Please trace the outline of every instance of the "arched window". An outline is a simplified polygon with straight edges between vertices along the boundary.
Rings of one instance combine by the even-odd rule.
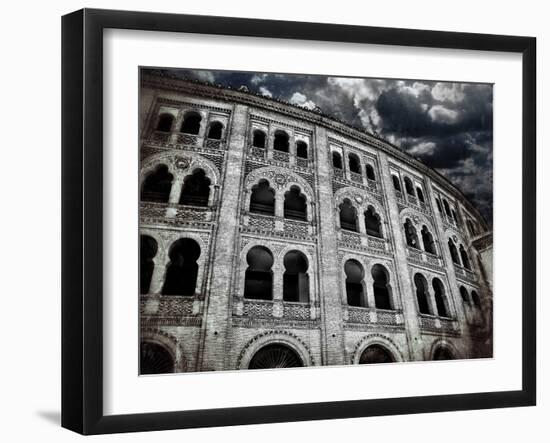
[[[470,300],[468,293],[468,292],[464,286],[460,286],[459,290],[460,292],[461,297],[464,303],[466,303],[467,305],[471,305]]]
[[[170,353],[162,346],[156,343],[145,341],[140,343],[140,361],[139,372],[141,375],[175,373],[175,366],[174,361]]]
[[[193,135],[197,135],[200,131],[200,127],[202,118],[200,114],[196,112],[189,112],[184,115],[184,120],[181,127],[181,132]]]
[[[454,360],[455,358],[449,349],[448,348],[439,346],[435,351],[434,353],[433,360]]]
[[[368,347],[363,351],[360,357],[359,364],[368,364],[387,363],[391,363],[395,361],[390,352],[386,349],[380,345],[375,344]]]
[[[467,269],[470,270],[471,268],[470,261],[467,253],[465,249],[462,244],[461,244],[459,248],[463,266]]]
[[[284,217],[290,219],[300,220],[305,221],[307,220],[307,211],[306,198],[301,192],[299,186],[292,186],[289,191],[285,193],[284,200]]]
[[[392,178],[393,186],[396,191],[401,192],[401,187],[399,178],[395,175],[392,174]]]
[[[358,156],[352,153],[348,154],[348,159],[350,172],[361,174],[361,172],[362,174],[360,161]]]
[[[208,138],[211,139],[220,140],[222,137],[223,128],[223,124],[221,122],[215,121],[210,124],[210,125],[208,133]]]
[[[419,187],[416,188],[417,194],[417,196],[420,202],[424,203],[425,201],[423,192],[421,188]]]
[[[416,273],[414,277],[414,281],[416,288],[416,295],[418,303],[419,309],[420,314],[431,314],[428,299],[429,295],[427,282],[424,276],[420,273]]]
[[[288,134],[284,131],[280,130],[275,131],[274,140],[274,149],[278,151],[287,152],[289,151],[289,138]]]
[[[262,246],[255,246],[248,251],[246,258],[248,265],[245,274],[245,279],[244,298],[251,299],[272,300],[272,292],[273,274],[271,268],[273,264],[273,255],[268,249]]]
[[[200,247],[193,239],[184,238],[174,242],[170,248],[169,255],[170,261],[167,267],[165,282],[162,290],[162,294],[167,295],[195,295],[196,287],[198,268],[197,260],[200,255]]]
[[[332,153],[332,161],[333,167],[338,169],[342,169],[342,158],[340,154],[338,152],[334,151]]]
[[[276,343],[264,346],[251,358],[248,369],[267,369],[280,368],[303,367],[304,365],[303,361],[294,350],[283,344]]]
[[[211,180],[206,176],[204,169],[195,169],[192,174],[187,176],[184,181],[180,197],[179,203],[183,205],[202,206],[208,206]]]
[[[376,309],[392,309],[391,300],[391,289],[389,283],[389,275],[387,270],[384,266],[377,264],[372,267],[371,272],[373,279],[373,286],[375,302]]]
[[[446,215],[449,217],[451,217],[452,216],[451,211],[449,205],[449,204],[446,199],[443,199],[443,204],[445,211]]]
[[[168,202],[172,185],[173,175],[168,170],[167,165],[159,165],[156,169],[147,175],[142,185],[141,198],[142,201],[159,202],[164,203]]]
[[[409,218],[407,218],[404,224],[404,228],[407,246],[412,247],[418,249],[420,249],[417,233],[416,229]]]
[[[351,259],[346,261],[344,268],[346,276],[346,288],[347,302],[349,306],[367,307],[367,305],[363,288],[363,281],[364,273],[362,265],[356,260]]]
[[[408,195],[415,196],[414,189],[411,179],[409,177],[405,177],[404,180],[405,184],[405,188]]]
[[[300,251],[290,251],[285,256],[283,262],[285,269],[283,276],[283,300],[293,302],[301,302],[305,303],[309,302],[309,289],[308,262],[306,257]]]
[[[427,252],[435,255],[436,253],[435,242],[433,238],[433,236],[425,225],[423,225],[421,232],[421,234],[424,246],[424,250]]]
[[[299,140],[296,144],[296,153],[297,157],[305,159],[309,158],[308,157],[308,145],[304,142]]]
[[[441,202],[439,198],[436,198],[436,202],[437,208],[439,213],[442,213],[442,207]]]
[[[250,203],[250,212],[262,214],[267,215],[275,215],[275,192],[270,186],[269,182],[263,178],[259,183],[252,188],[252,191]]]
[[[369,206],[367,211],[364,214],[365,218],[366,234],[377,237],[382,238],[382,233],[380,217],[376,212],[373,206]]]
[[[366,167],[366,174],[368,179],[374,181],[376,180],[376,178],[373,166],[369,164],[367,164]]]
[[[148,294],[150,289],[151,280],[154,268],[154,262],[153,260],[157,253],[158,247],[156,240],[147,235],[140,235],[140,294]]]
[[[262,148],[265,149],[266,136],[265,132],[264,132],[260,130],[254,130],[253,135],[253,146],[258,148]]]
[[[474,289],[471,293],[472,302],[476,307],[481,308],[481,300],[478,294]]]
[[[174,119],[173,115],[168,113],[164,113],[159,116],[159,117],[156,129],[157,131],[166,132],[171,132],[172,127]]]
[[[457,249],[452,239],[449,239],[448,244],[448,245],[452,260],[455,264],[461,265],[460,259],[458,255]]]
[[[355,207],[351,203],[349,199],[345,199],[339,206],[340,211],[340,224],[341,228],[347,230],[357,232],[357,216]]]
[[[449,317],[449,313],[446,304],[446,299],[444,286],[440,279],[439,280],[437,277],[432,280],[432,284],[434,291],[434,296],[436,304],[437,312],[440,317]]]
[[[458,221],[457,214],[454,209],[450,212],[452,212],[452,216],[455,223],[458,224]]]
[[[476,233],[476,229],[475,231],[474,226],[472,220],[468,219],[467,221],[467,225],[470,233],[471,235],[475,235]]]

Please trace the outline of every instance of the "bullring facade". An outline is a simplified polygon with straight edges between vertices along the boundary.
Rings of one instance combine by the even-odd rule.
[[[492,356],[490,260],[484,252],[491,249],[491,238],[485,221],[467,199],[440,175],[383,140],[339,122],[317,110],[311,111],[250,93],[245,87],[234,90],[151,73],[142,75],[140,97],[140,284],[141,374],[155,373],[245,369],[487,357]]]

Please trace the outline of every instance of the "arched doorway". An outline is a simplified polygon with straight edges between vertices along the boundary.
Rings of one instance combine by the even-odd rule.
[[[453,354],[447,347],[439,346],[435,351],[433,355],[433,360],[454,360],[455,358]]]
[[[294,350],[285,345],[277,343],[278,344],[271,344],[263,347],[254,354],[249,364],[249,369],[263,369],[280,368],[303,367],[304,365],[302,360]]]
[[[245,272],[245,277],[244,298],[250,299],[267,300],[272,300],[273,296],[273,277],[272,266],[274,261],[273,256],[270,250],[262,246],[255,246],[248,251],[246,258],[248,266]]]
[[[308,262],[304,254],[299,251],[294,250],[288,252],[285,256],[283,261],[285,269],[283,276],[283,301],[300,302],[305,303],[309,302],[309,289]]]
[[[196,289],[196,285],[198,273],[198,267],[197,260],[200,255],[200,247],[194,240],[187,238],[176,240],[172,245],[169,254],[170,262],[167,267],[166,276],[162,291],[163,295],[194,295]]]
[[[173,373],[175,369],[174,360],[169,352],[162,346],[156,343],[145,341],[140,344],[140,375]]]
[[[211,180],[206,175],[205,171],[199,168],[185,178],[180,197],[179,203],[183,205],[200,206],[208,206]]]
[[[368,364],[387,363],[391,363],[395,361],[390,352],[381,345],[374,344],[367,347],[362,353],[359,360],[359,364]]]

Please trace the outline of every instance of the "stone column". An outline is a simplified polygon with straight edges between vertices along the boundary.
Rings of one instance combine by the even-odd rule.
[[[317,163],[318,185],[316,190],[316,198],[318,202],[319,219],[318,250],[320,278],[320,307],[322,319],[322,353],[324,365],[342,365],[345,361],[345,350],[340,280],[341,264],[338,259],[337,248],[336,221],[337,216],[333,207],[333,196],[330,169],[332,165],[327,133],[324,127],[316,126],[314,136],[314,144],[317,155]]]
[[[437,309],[437,305],[434,292],[430,289],[430,282],[428,281],[427,295],[428,301],[432,315],[436,316],[440,316]]]
[[[231,275],[234,268],[234,261],[238,258],[237,241],[239,219],[239,203],[241,195],[241,178],[246,136],[248,114],[246,105],[236,105],[233,111],[231,131],[228,135],[228,148],[225,175],[218,209],[219,213],[218,224],[211,256],[211,262],[212,272],[210,278],[210,290],[206,298],[203,322],[202,353],[199,357],[199,370],[222,370],[227,369],[225,360],[229,357],[225,347],[230,331],[231,311]]]
[[[154,263],[154,267],[151,279],[149,294],[160,294],[162,290],[165,275],[166,271],[166,267],[169,262],[168,249],[167,251],[159,250],[159,253],[153,258]]]
[[[385,153],[379,152],[380,168],[380,173],[381,177],[380,182],[384,194],[387,198],[389,218],[390,225],[393,235],[395,252],[394,256],[395,260],[396,275],[392,276],[392,280],[397,281],[400,294],[406,333],[409,346],[410,358],[413,360],[423,360],[423,344],[420,326],[420,321],[414,298],[416,294],[412,280],[410,276],[409,267],[407,260],[406,241],[402,226],[400,221],[398,208],[394,190],[387,157]]]
[[[366,293],[367,306],[370,308],[376,308],[373,285],[374,281],[371,274],[368,269],[365,268],[364,285],[364,289]]]

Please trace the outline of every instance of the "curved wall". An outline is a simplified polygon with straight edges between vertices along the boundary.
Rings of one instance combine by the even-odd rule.
[[[292,349],[306,365],[356,364],[369,346],[382,347],[394,361],[437,359],[443,348],[455,358],[490,356],[486,310],[491,298],[472,242],[486,234],[487,225],[475,208],[444,178],[390,144],[317,113],[243,92],[162,77],[143,75],[140,106],[140,184],[163,165],[173,179],[166,201],[143,201],[140,207],[140,234],[152,237],[158,245],[149,290],[141,296],[141,326],[150,336],[153,329],[176,338],[188,371],[239,369],[264,345],[278,343]],[[174,254],[172,245],[182,237],[195,241],[199,248],[194,295],[162,295]],[[200,173],[207,179],[208,197],[200,204],[181,204],[181,195],[191,188],[189,176]],[[271,257],[266,265],[256,258],[259,248]],[[301,256],[299,272],[291,261]]]

